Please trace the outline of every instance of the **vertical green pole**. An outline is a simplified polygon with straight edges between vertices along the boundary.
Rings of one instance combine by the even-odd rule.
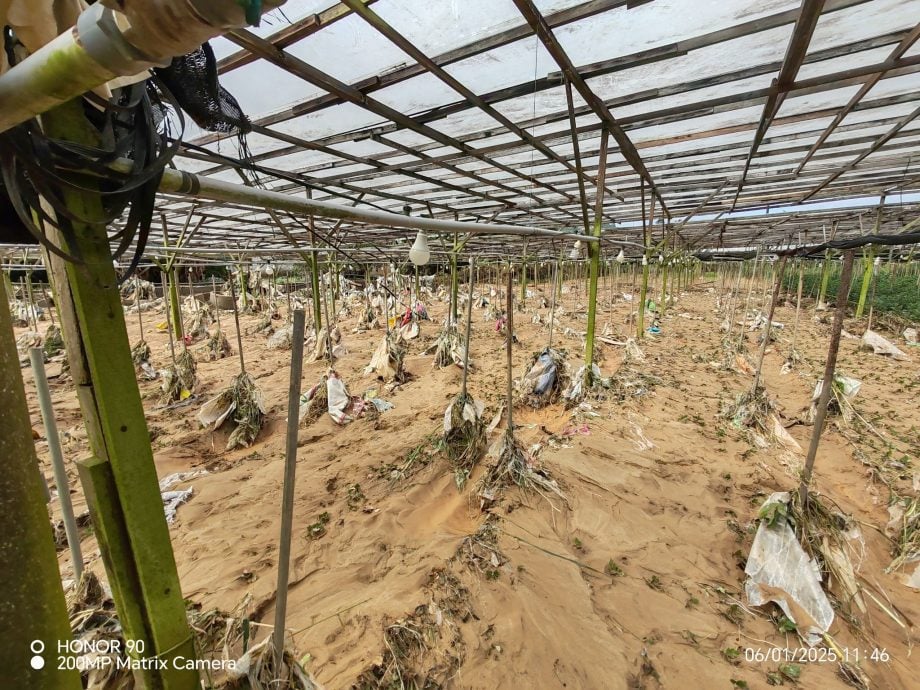
[[[72,373],[94,458],[77,463],[99,546],[126,639],[143,646],[142,658],[158,658],[166,668],[146,668],[136,673],[146,690],[198,690],[199,673],[175,662],[180,658],[195,660],[194,640],[190,631],[164,512],[145,416],[135,378],[127,332],[107,232],[104,226],[73,222],[67,237],[53,230],[48,234],[68,253],[82,257],[83,263],[69,263],[48,252],[50,272],[59,298],[62,329]],[[88,125],[80,102],[73,101],[42,117],[47,136],[93,147],[96,142],[95,131]],[[64,201],[75,215],[85,218],[100,218],[105,214],[98,194],[64,191]]]
[[[521,282],[520,284],[521,292],[520,297],[521,307],[522,311],[526,303],[527,275],[526,243],[523,254],[525,255],[522,258]]]
[[[661,295],[659,310],[660,315],[664,314],[665,310],[667,291],[667,284],[669,273],[669,269],[668,260],[666,259],[662,263],[661,270],[662,274]]]
[[[450,255],[451,286],[450,301],[450,323],[456,325],[458,317],[458,292],[459,288],[458,267],[458,255],[459,247],[456,232],[454,236],[453,250]]]
[[[606,164],[609,134],[606,128],[602,131],[598,165],[595,216],[592,234],[598,241],[588,243],[589,269],[587,329],[585,352],[585,388],[593,383],[592,370],[594,356],[598,274],[599,270],[600,246],[600,239],[602,231],[603,207],[606,173]]]
[[[874,270],[874,249],[870,247],[863,256],[864,266],[863,274],[860,292],[855,315],[857,319],[861,318],[864,311],[869,289],[871,283]]]
[[[3,538],[0,542],[0,576],[5,584],[0,599],[0,661],[4,687],[40,690],[78,690],[82,686],[77,670],[59,670],[56,662],[58,642],[67,643],[71,635],[64,595],[45,500],[45,487],[39,471],[18,354],[13,337],[12,322],[8,307],[7,280],[0,282],[0,406],[3,410],[3,431],[0,435],[0,510],[5,517]]]
[[[171,268],[167,273],[168,287],[171,318],[173,326],[173,331],[177,340],[182,340],[183,336],[183,327],[180,303],[178,289],[178,272],[176,268]]]
[[[638,312],[637,329],[637,339],[644,338],[645,311],[648,292],[648,286],[650,274],[649,259],[651,239],[651,228],[654,216],[654,195],[651,199],[649,217],[646,223],[645,208],[645,182],[643,177],[641,184],[641,195],[643,242],[644,248],[642,262],[642,279]]]
[[[308,219],[311,236],[311,244],[313,248],[310,253],[311,287],[313,297],[312,301],[314,322],[314,329],[317,340],[320,336],[322,327],[322,307],[320,301],[319,267],[318,256],[318,251],[316,248],[316,239],[314,218],[311,214]],[[312,199],[312,190],[307,189],[307,197]]]

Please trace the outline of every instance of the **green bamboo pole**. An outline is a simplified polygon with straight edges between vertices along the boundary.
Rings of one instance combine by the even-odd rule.
[[[0,576],[5,584],[0,601],[0,661],[4,687],[40,690],[78,690],[82,687],[78,671],[57,670],[57,643],[70,641],[71,634],[55,549],[49,524],[43,479],[39,471],[19,360],[13,334],[5,279],[0,286],[0,406],[3,410],[3,431],[0,435],[0,510],[5,517],[3,538],[0,542]]]
[[[862,317],[874,271],[874,249],[870,246],[864,254],[863,258],[864,266],[861,286],[855,316],[858,319]]]
[[[826,297],[830,274],[831,258],[832,256],[830,248],[825,250],[819,291],[816,303],[816,310],[826,308]],[[834,239],[838,226],[836,222],[832,225],[830,240]]]
[[[645,332],[645,311],[650,273],[649,261],[650,245],[650,228],[653,223],[655,197],[652,196],[648,221],[646,223],[645,208],[645,188],[643,179],[641,187],[643,242],[644,248],[642,262],[642,278],[637,323],[637,339],[643,339]]]
[[[170,316],[172,323],[173,331],[177,340],[182,340],[184,332],[183,327],[180,301],[178,291],[178,280],[177,269],[173,268],[167,272],[168,287],[170,308]]]
[[[661,296],[659,308],[659,315],[663,316],[665,311],[667,289],[667,285],[669,274],[669,261],[666,257],[661,267],[662,276],[661,287]]]
[[[596,315],[597,309],[597,294],[600,248],[600,238],[602,233],[603,205],[605,187],[606,165],[609,134],[605,126],[602,134],[598,165],[595,215],[592,235],[599,241],[588,243],[588,251],[590,264],[589,269],[587,329],[585,351],[585,389],[593,383],[592,368],[594,360]]]
[[[316,239],[314,218],[312,214],[308,218],[309,227],[311,235],[311,244],[314,248],[310,253],[311,286],[313,297],[312,301],[314,322],[314,329],[317,340],[320,336],[322,327],[322,306],[320,302],[319,271],[318,251],[316,248]],[[307,189],[307,195],[308,199],[312,199],[312,190]]]
[[[164,667],[154,663],[136,673],[146,689],[198,690],[199,673],[177,662],[180,657],[193,661],[196,656],[167,527],[144,413],[135,375],[108,236],[104,226],[73,222],[67,237],[51,229],[48,234],[68,253],[82,257],[84,263],[75,265],[47,252],[46,258],[59,300],[63,334],[93,457],[77,463],[125,639],[144,645],[143,658],[157,658]],[[81,102],[71,102],[42,117],[47,136],[87,146],[96,145],[96,135],[85,119]],[[99,195],[65,190],[64,201],[76,216],[101,218],[104,212]]]
[[[459,247],[457,234],[454,233],[453,248],[449,258],[451,287],[450,290],[450,324],[456,325],[458,318],[458,292],[459,288],[458,265],[458,255]]]

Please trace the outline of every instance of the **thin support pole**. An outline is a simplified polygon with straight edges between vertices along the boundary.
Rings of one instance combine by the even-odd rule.
[[[513,328],[513,270],[510,263],[508,269],[506,292],[506,322],[507,330],[506,349],[507,371],[507,425],[508,433],[513,433],[513,366],[512,362]]]
[[[328,299],[324,288],[322,291],[322,302],[325,315],[325,321],[326,331],[325,336],[326,340],[325,343],[326,357],[331,367],[332,361],[333,363],[331,333],[331,324],[329,316],[329,312]]]
[[[794,321],[792,340],[791,351],[794,352],[796,348],[798,329],[800,318],[801,304],[803,289],[804,267],[804,263],[800,263],[798,276],[798,280],[796,300],[796,309]]]
[[[802,505],[806,506],[808,499],[808,488],[810,483],[822,431],[832,390],[836,364],[852,274],[855,251],[851,249],[845,252],[842,271],[838,288],[836,308],[826,362],[811,440],[807,453],[799,490]]]
[[[603,209],[605,187],[607,154],[609,137],[609,133],[605,127],[602,133],[598,165],[594,223],[592,235],[599,240],[588,244],[589,263],[587,331],[585,349],[585,379],[586,387],[593,383],[593,371],[595,340],[595,331],[597,307],[597,295],[600,249],[600,239],[602,231]]]
[[[142,315],[140,291],[139,278],[135,284],[135,304],[137,308],[139,333],[140,341],[144,342],[144,335]]]
[[[765,354],[770,339],[772,328],[772,321],[782,285],[782,281],[788,257],[784,254],[780,260],[779,266],[777,270],[773,288],[772,297],[766,323],[764,329],[763,342],[761,346],[752,389],[752,395],[755,394],[760,384],[761,376]]]
[[[220,309],[218,305],[217,295],[216,280],[212,275],[212,292],[214,296],[214,310],[217,326],[217,332],[220,333],[221,331],[220,314]]]
[[[79,582],[83,571],[83,563],[79,538],[69,491],[69,482],[66,471],[44,365],[42,348],[30,348],[29,356],[48,445],[55,482],[57,489],[66,536],[71,555],[75,579]]]
[[[232,302],[238,347],[238,351],[240,363],[240,369],[242,375],[246,373],[240,324],[236,296],[235,283],[231,278],[230,283]]]
[[[547,347],[552,348],[552,343],[554,331],[554,321],[556,305],[557,293],[556,287],[560,277],[559,261],[554,262],[554,267],[552,291],[552,299],[550,311],[550,317],[548,343]]]
[[[298,309],[293,314],[292,331],[292,349],[290,373],[286,441],[285,463],[282,496],[281,524],[273,642],[275,655],[275,670],[278,677],[282,677],[287,597],[291,548],[298,438],[298,412],[301,388],[305,326],[305,317],[303,309]]]
[[[474,259],[471,257],[469,261],[469,291],[466,317],[465,340],[463,367],[461,387],[461,399],[465,401],[467,394],[467,384],[469,365],[469,355],[471,339],[471,328],[474,279]]]
[[[166,322],[167,322],[168,340],[172,363],[174,370],[177,366],[176,356],[174,344],[172,326],[169,317],[167,317]],[[165,295],[167,287],[165,276],[161,272],[161,281]]]

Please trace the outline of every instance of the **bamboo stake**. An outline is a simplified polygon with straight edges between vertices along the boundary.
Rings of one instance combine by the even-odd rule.
[[[465,401],[467,394],[467,384],[469,365],[469,358],[471,334],[472,305],[473,301],[474,275],[474,259],[471,257],[469,261],[469,297],[467,307],[464,358],[461,387],[461,399]]]
[[[135,283],[135,302],[137,307],[138,321],[140,341],[144,341],[144,337],[143,324],[141,312],[142,312],[140,302],[140,293],[139,278]]]
[[[216,283],[215,279],[212,275],[212,292],[214,296],[214,308],[215,316],[217,324],[217,328],[218,334],[221,330],[220,315],[220,309],[218,305]]]
[[[593,383],[593,371],[595,340],[598,277],[600,253],[600,239],[602,231],[604,193],[605,189],[607,153],[609,137],[608,131],[605,127],[602,134],[598,165],[595,213],[593,229],[593,236],[599,240],[588,245],[588,249],[590,262],[588,280],[588,303],[587,326],[585,353],[585,389]]]
[[[506,289],[507,338],[506,343],[507,375],[507,425],[508,433],[513,433],[513,417],[512,413],[513,403],[513,373],[512,356],[513,334],[513,298],[512,267],[509,262]]]
[[[803,289],[804,263],[800,263],[799,269],[796,302],[796,308],[791,349],[794,353],[797,341],[797,334],[800,317],[801,302]]]
[[[845,252],[842,271],[838,289],[835,315],[832,327],[821,391],[819,397],[813,431],[807,454],[799,490],[802,506],[808,505],[808,489],[813,472],[814,464],[832,390],[836,364],[852,274],[855,251],[851,249]]]
[[[168,315],[166,321],[167,322],[168,340],[173,368],[176,369],[177,366],[172,327]],[[161,271],[161,280],[163,288],[165,294],[167,287],[165,275]]]
[[[275,657],[275,669],[277,678],[283,678],[283,656],[285,636],[285,626],[291,546],[298,439],[298,416],[302,376],[305,318],[303,309],[298,309],[293,313],[292,330],[292,348],[289,387],[285,461],[282,495],[281,521],[274,629],[273,638]]]
[[[744,308],[741,315],[740,322],[740,330],[738,344],[738,349],[740,350],[744,342],[744,330],[746,318],[749,310],[752,296],[759,257],[759,249],[758,252],[755,256],[750,279],[748,286],[747,296],[745,300]]]
[[[779,268],[777,269],[769,311],[764,329],[763,342],[761,346],[752,389],[752,397],[759,387],[765,353],[769,343],[772,326],[772,321],[782,285],[782,280],[787,260],[787,255],[783,255],[780,260]]]
[[[553,294],[552,298],[550,314],[548,348],[552,348],[552,343],[554,331],[554,320],[556,304],[556,298],[557,294],[556,285],[560,277],[559,268],[559,261],[556,261],[554,265],[553,284],[552,290]]]
[[[325,316],[326,325],[326,331],[325,335],[326,339],[326,353],[327,359],[331,367],[333,359],[332,354],[331,327],[331,324],[329,316],[329,311],[328,300],[325,289],[323,289],[321,297]]]
[[[236,296],[235,281],[233,281],[231,275],[230,285],[234,318],[236,329],[236,334],[238,345],[238,351],[240,363],[240,369],[242,375],[246,373],[240,324]]]

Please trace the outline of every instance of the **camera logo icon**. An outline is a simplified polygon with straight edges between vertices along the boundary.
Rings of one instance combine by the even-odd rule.
[[[45,644],[40,640],[33,640],[30,645],[30,649],[33,655],[30,660],[31,669],[38,670],[43,668],[45,664],[45,660],[41,655],[45,648]]]

